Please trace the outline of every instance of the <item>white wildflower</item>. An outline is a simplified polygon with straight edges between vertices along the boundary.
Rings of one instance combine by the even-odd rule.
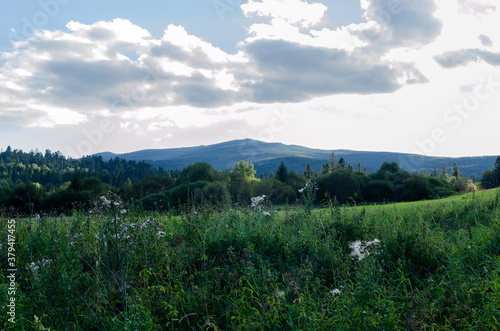
[[[265,216],[269,216],[270,218],[271,214],[268,212],[263,212],[264,217]]]
[[[125,209],[123,209],[119,212],[122,214],[128,213],[127,212],[127,210]]]
[[[284,296],[285,294],[285,292],[281,290],[276,290],[276,296],[280,298]]]
[[[251,198],[252,205],[250,205],[254,208],[258,206],[259,204],[263,202],[266,197],[266,195],[261,195],[263,196],[259,196]]]
[[[376,239],[372,240],[374,241],[367,241],[369,242],[361,241],[357,240],[359,241],[352,242],[349,246],[351,250],[351,257],[357,260],[361,260],[365,258],[366,256],[370,255],[369,249],[373,247],[380,247],[380,240]]]
[[[162,231],[159,231],[158,234],[159,237],[165,237],[166,233]]]
[[[39,267],[35,262],[31,262],[31,264],[29,264],[26,268],[27,270],[36,271],[40,268]]]
[[[112,204],[111,203],[105,196],[101,196],[100,198],[101,202],[103,205],[104,206],[108,207]]]
[[[334,296],[335,297],[340,295],[341,293],[342,292],[338,289],[334,289],[329,292],[332,296]]]

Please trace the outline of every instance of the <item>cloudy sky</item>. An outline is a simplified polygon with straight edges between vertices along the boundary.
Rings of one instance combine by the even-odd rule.
[[[59,151],[73,157],[104,151],[120,153],[143,149],[191,146],[248,138],[326,149],[343,149],[403,152],[449,156],[498,155],[500,150],[500,9],[497,0],[210,0],[88,1],[66,0],[42,0],[38,1],[4,1],[0,15],[0,147]]]

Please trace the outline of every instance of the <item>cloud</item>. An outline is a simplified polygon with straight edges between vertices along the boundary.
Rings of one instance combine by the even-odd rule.
[[[433,15],[436,10],[435,2],[431,0],[424,0],[416,2],[411,0],[402,0],[398,1],[390,0],[362,0],[362,8],[366,10],[363,16],[367,21],[367,24],[358,32],[359,36],[368,41],[376,44],[377,47],[400,47],[404,46],[419,47],[426,45],[433,41],[439,36],[442,26],[442,22]]]
[[[497,8],[495,4],[497,2],[494,0],[458,0],[459,10],[464,13],[469,14],[482,16],[483,15],[491,14],[492,12],[496,11]]]
[[[421,83],[426,81],[421,73],[410,65],[398,63],[385,63],[379,62],[361,53],[350,54],[343,50],[318,48],[281,41],[260,40],[250,44],[245,48],[252,59],[251,65],[261,72],[267,72],[266,76],[248,85],[245,89],[250,91],[252,101],[274,102],[278,101],[285,102],[290,101],[297,102],[306,100],[316,96],[349,93],[359,94],[386,93],[394,91],[402,86],[397,80],[405,75],[415,77],[414,83]]]
[[[482,34],[478,37],[484,47],[485,46],[489,47],[493,46],[493,43],[490,37],[486,35]]]
[[[259,2],[251,0],[241,6],[243,13],[248,17],[255,15],[263,17],[279,18],[294,26],[305,28],[310,27],[319,23],[323,17],[327,9],[325,5],[318,3],[309,4],[311,3],[298,0],[266,0]]]
[[[123,19],[86,24],[71,21],[63,31],[38,30],[27,40],[14,43],[13,51],[1,55],[3,62],[0,68],[0,115],[11,123],[52,126],[82,123],[101,113],[114,118],[126,112],[136,113],[148,109],[157,109],[161,112],[182,107],[210,111],[222,110],[227,114],[262,104],[303,102],[320,97],[350,94],[358,95],[391,94],[408,86],[428,83],[431,76],[436,76],[434,68],[451,68],[481,60],[498,67],[498,54],[479,48],[493,45],[498,39],[498,35],[476,24],[469,34],[455,50],[450,45],[456,38],[444,13],[453,12],[449,8],[437,7],[434,1],[388,0],[361,0],[365,22],[335,27],[324,18],[328,7],[318,2],[298,0],[251,0],[240,6],[248,21],[248,37],[238,43],[238,51],[231,54],[190,33],[182,26],[168,25],[161,37],[155,37],[143,28]],[[462,0],[460,5],[480,12],[487,7],[484,2]],[[144,131],[162,131],[170,123],[167,117],[154,125],[144,125]],[[37,112],[37,116],[23,115]]]
[[[493,66],[500,66],[500,53],[496,53],[488,51],[477,49],[464,49],[466,50],[451,51],[435,56],[435,60],[444,68],[452,68],[460,66],[464,66],[472,62],[476,62],[483,61]]]

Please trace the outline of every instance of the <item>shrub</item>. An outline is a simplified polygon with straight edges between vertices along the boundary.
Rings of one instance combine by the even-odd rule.
[[[336,197],[339,203],[343,204],[351,201],[354,199],[360,198],[363,182],[362,177],[357,176],[355,172],[346,169],[344,170],[338,170],[332,173],[319,177],[317,181],[318,189],[317,196],[320,201],[328,196],[331,198]]]
[[[380,180],[373,180],[368,182],[363,192],[363,196],[366,201],[372,202],[391,201],[394,199],[394,187],[392,187],[388,181]]]
[[[259,196],[266,195],[267,199],[274,204],[283,204],[290,203],[295,201],[296,197],[295,193],[292,187],[276,179],[268,179],[258,182],[254,182],[252,188],[253,196]]]

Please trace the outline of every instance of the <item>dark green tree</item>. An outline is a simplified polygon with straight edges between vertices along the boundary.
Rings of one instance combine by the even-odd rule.
[[[346,167],[346,163],[343,157],[342,156],[339,160],[338,165],[341,169],[344,169]]]
[[[308,163],[306,167],[306,169],[303,174],[306,179],[311,179],[313,174],[311,165]]]
[[[493,170],[494,174],[494,178],[495,186],[496,187],[500,186],[500,156],[498,156],[495,163],[495,166]]]
[[[81,187],[81,181],[77,174],[75,173],[72,178],[70,188],[76,191],[80,191]]]
[[[330,173],[331,169],[330,164],[328,163],[322,165],[321,173],[322,175],[326,175],[326,174]]]
[[[435,178],[438,178],[439,174],[438,176],[438,171],[436,166],[435,166],[433,171],[433,175],[431,175]]]
[[[281,162],[276,174],[276,178],[280,181],[284,183],[286,183],[288,178],[288,172],[286,167],[284,164],[284,162]]]
[[[455,162],[452,167],[452,171],[451,176],[453,177],[460,178],[461,176],[461,174],[458,166]]]

